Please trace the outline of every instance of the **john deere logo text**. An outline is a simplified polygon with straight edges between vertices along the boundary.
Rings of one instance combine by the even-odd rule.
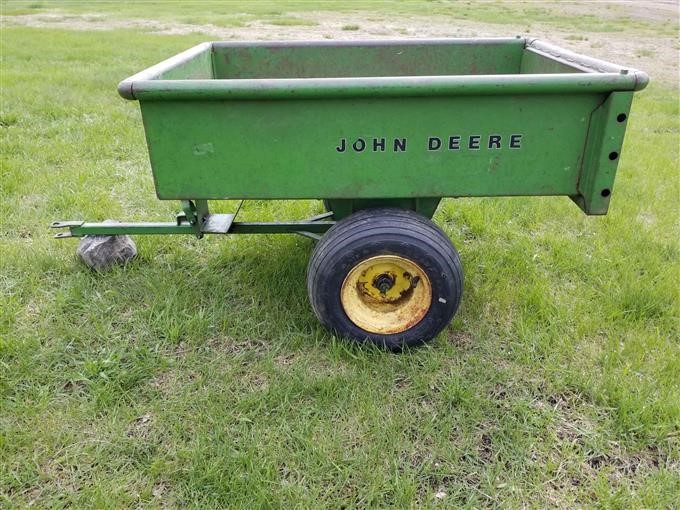
[[[469,136],[455,135],[445,137],[431,136],[421,140],[415,141],[417,147],[430,151],[490,150],[505,149],[521,149],[522,134],[502,135],[498,134],[480,135],[474,134]],[[353,139],[341,138],[335,149],[338,153],[351,152],[406,152],[411,144],[411,139],[404,137],[391,138],[381,137],[364,138],[360,137]]]

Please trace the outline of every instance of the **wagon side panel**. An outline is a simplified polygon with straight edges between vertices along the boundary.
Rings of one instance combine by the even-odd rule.
[[[524,42],[518,39],[497,41],[481,40],[462,42],[443,41],[418,44],[413,42],[386,44],[354,44],[350,45],[330,44],[269,44],[245,45],[216,43],[213,55],[213,64],[217,78],[238,79],[310,78],[317,77],[417,76],[499,74],[513,74],[519,72]]]
[[[602,94],[543,95],[327,99],[238,101],[147,101],[141,103],[157,193],[160,199],[204,198],[209,199],[234,198],[267,199],[310,198],[368,198],[527,195],[579,195],[578,182],[591,112],[606,99]]]

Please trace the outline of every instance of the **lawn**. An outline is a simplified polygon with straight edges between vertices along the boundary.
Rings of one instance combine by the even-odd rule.
[[[111,13],[106,19],[159,19],[166,23],[213,23],[246,33],[250,24],[265,20],[274,30],[325,30],[324,19],[337,18],[337,37],[368,37],[359,18],[394,19],[410,30],[412,15],[491,23],[501,11],[503,23],[482,25],[500,35],[515,35],[505,23],[532,24],[541,30],[573,30],[575,17],[515,3],[486,2],[478,11],[461,2],[362,2],[320,16],[329,3],[248,3],[243,13],[237,4],[184,4],[4,2],[1,38],[0,181],[0,507],[194,508],[433,508],[530,507],[677,508],[680,504],[680,185],[678,174],[679,100],[676,79],[647,68],[653,83],[635,97],[609,215],[589,218],[566,198],[445,199],[434,217],[460,251],[466,274],[465,295],[455,321],[429,346],[399,355],[353,346],[331,336],[315,321],[306,296],[305,269],[314,242],[298,236],[136,237],[140,257],[103,275],[91,272],[74,258],[76,242],[52,240],[48,225],[53,219],[170,219],[179,205],[155,199],[138,106],[116,95],[119,80],[209,37],[201,33],[159,34],[143,29],[90,30],[18,26],[13,15]],[[672,39],[677,77],[677,24],[659,24],[613,15],[603,25],[589,18],[574,43],[603,45],[609,36]],[[243,219],[303,218],[322,211],[320,201],[253,202],[243,206]],[[663,61],[654,47],[634,58]],[[235,202],[210,204],[217,211],[232,212]]]

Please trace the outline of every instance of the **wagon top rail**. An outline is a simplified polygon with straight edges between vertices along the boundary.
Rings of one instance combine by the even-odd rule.
[[[117,88],[123,98],[134,100],[218,100],[413,96],[586,93],[642,90],[650,79],[645,72],[576,53],[537,39],[515,38],[351,41],[206,42],[189,49],[122,81]],[[285,66],[287,52],[320,47],[341,51],[363,51],[368,61],[363,68],[350,69],[358,63],[356,57],[334,64],[312,62],[308,69],[286,71]],[[231,69],[240,65],[245,69],[253,54],[258,56],[259,75]],[[450,49],[455,49],[459,63],[441,66],[442,56]],[[390,65],[381,67],[379,59],[390,61]],[[271,63],[268,67],[260,64],[268,57]],[[497,55],[495,59],[486,59],[489,54]],[[269,56],[262,58],[262,52],[268,52]],[[434,63],[428,67],[428,58]]]

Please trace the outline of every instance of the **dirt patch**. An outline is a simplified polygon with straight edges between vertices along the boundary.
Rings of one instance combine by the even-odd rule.
[[[478,457],[482,463],[486,463],[490,462],[493,458],[495,454],[494,453],[493,442],[491,437],[488,433],[483,433],[478,443],[477,449]]]
[[[174,370],[167,370],[156,375],[150,382],[151,386],[157,390],[165,396],[171,393],[175,388],[179,386],[177,374]]]
[[[539,23],[523,24],[495,24],[448,18],[443,19],[421,16],[368,16],[359,12],[306,12],[298,16],[300,20],[311,25],[277,25],[265,20],[244,21],[242,26],[224,27],[211,24],[197,24],[166,22],[143,19],[113,19],[101,14],[72,15],[55,12],[0,17],[1,25],[15,25],[39,28],[59,28],[71,30],[103,30],[134,29],[159,34],[176,35],[202,32],[208,39],[231,40],[285,40],[298,39],[337,40],[395,38],[529,36],[541,38],[577,52],[642,69],[651,74],[652,79],[676,83],[678,71],[678,38],[636,32],[633,36],[628,32],[590,32],[561,29]],[[622,19],[678,23],[677,3],[673,1],[652,1],[644,3],[621,0],[610,2],[575,2],[567,4],[543,3],[557,14],[577,17],[586,13],[606,19]],[[352,30],[343,29],[352,26]]]
[[[556,475],[547,484],[547,496],[549,500],[559,499],[573,487],[589,484],[599,476],[604,474],[612,486],[634,486],[641,480],[663,469],[676,472],[679,466],[676,459],[672,458],[670,453],[678,448],[672,437],[641,449],[630,449],[615,441],[599,442],[596,438],[601,437],[597,422],[592,419],[595,414],[595,409],[577,395],[570,393],[551,394],[540,406],[545,409],[551,409],[554,413],[553,433],[556,440],[555,447],[549,452],[549,461],[542,459],[540,454],[531,453],[532,458],[537,462],[561,465],[565,452],[571,452],[581,456],[580,468],[576,471],[558,468]]]
[[[63,14],[54,12],[52,13],[44,13],[10,16],[0,16],[0,22],[4,25],[17,25],[35,28],[55,28],[82,31],[94,31],[128,29],[135,29],[149,31],[161,34],[185,34],[199,32],[212,33],[221,28],[213,25],[195,25],[180,23],[168,23],[144,19],[112,19],[102,14]]]
[[[149,413],[143,415],[138,417],[130,423],[126,431],[126,435],[131,438],[136,438],[147,439],[150,435],[153,424],[153,416]]]
[[[472,335],[466,332],[450,332],[447,337],[449,342],[456,347],[462,350],[469,350],[474,344],[472,339]]]
[[[548,5],[553,12],[565,15],[577,17],[586,13],[604,19],[626,18],[632,20],[655,22],[678,21],[678,7],[677,0],[622,0],[592,1],[576,2],[536,2]]]
[[[263,339],[255,338],[247,338],[239,340],[229,337],[216,337],[208,340],[206,346],[217,355],[227,355],[232,357],[247,354],[256,355],[262,355],[271,349],[271,345]]]

